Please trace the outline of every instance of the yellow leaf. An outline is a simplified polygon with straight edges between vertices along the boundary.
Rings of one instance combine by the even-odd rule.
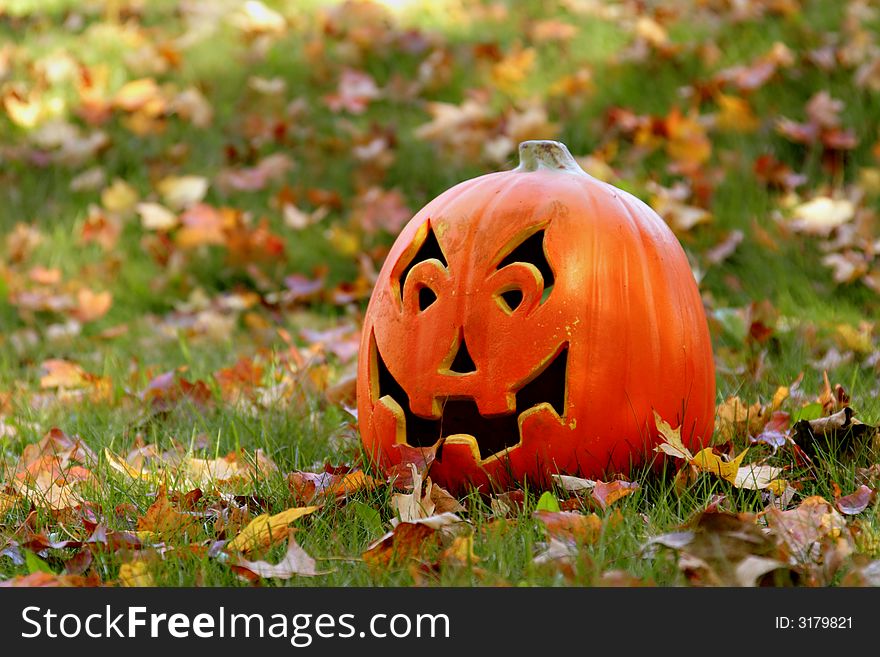
[[[782,468],[765,465],[757,465],[751,464],[739,468],[734,485],[738,488],[743,488],[753,490],[759,490],[771,487],[775,482],[780,481],[776,478],[782,472]]]
[[[736,483],[738,471],[741,463],[749,448],[747,448],[731,461],[723,461],[718,455],[714,454],[711,448],[705,448],[696,454],[691,461],[691,464],[703,471],[713,473],[734,484]]]
[[[789,387],[785,386],[779,386],[775,392],[772,399],[771,404],[771,411],[775,411],[779,409],[784,401],[789,397],[790,393]]]
[[[762,413],[762,405],[756,402],[748,407],[738,396],[731,396],[716,407],[715,432],[721,440],[729,440],[741,433],[748,433],[756,436],[767,423]]]
[[[120,179],[115,179],[111,185],[103,190],[101,194],[101,202],[105,209],[111,212],[123,214],[133,209],[138,200],[138,194],[134,188],[124,181]]]
[[[663,452],[676,458],[681,458],[691,460],[693,457],[688,448],[683,444],[680,434],[680,428],[672,429],[668,422],[662,419],[658,413],[654,410],[655,424],[657,429],[663,441],[654,448],[654,451]]]
[[[535,64],[537,53],[532,47],[512,52],[496,63],[492,69],[492,79],[496,86],[509,93],[516,93],[520,91],[520,86],[533,69]]]
[[[202,459],[196,458],[188,458],[182,464],[185,475],[195,487],[205,487],[246,475],[248,470],[233,458]]]
[[[239,534],[228,543],[227,548],[234,551],[247,552],[263,547],[267,547],[284,539],[288,536],[288,525],[296,519],[312,513],[320,507],[317,506],[308,506],[288,509],[275,515],[263,514],[253,519]]]
[[[14,508],[17,503],[17,497],[3,493],[0,493],[0,514],[6,513],[8,511]]]
[[[666,126],[668,137],[666,145],[666,152],[674,160],[684,165],[695,167],[703,164],[710,159],[712,147],[705,129],[695,114],[684,116],[675,108],[666,119]]]
[[[855,205],[850,199],[836,199],[826,196],[818,196],[795,207],[792,212],[791,227],[798,232],[822,237],[827,236],[834,229],[851,221],[855,215]]]
[[[155,477],[151,473],[146,473],[141,470],[136,469],[130,465],[121,457],[115,454],[106,447],[104,453],[106,459],[111,468],[128,476],[133,479],[137,479],[145,481],[154,481]]]
[[[441,563],[467,565],[476,563],[481,560],[474,552],[474,544],[473,535],[465,535],[455,537],[450,546],[445,549],[440,555],[439,560]]]
[[[747,100],[732,95],[719,94],[717,100],[720,110],[716,120],[717,126],[723,130],[744,133],[754,132],[761,125]]]
[[[128,82],[117,91],[114,97],[113,101],[116,106],[124,111],[133,112],[138,110],[160,97],[160,90],[158,85],[153,78],[144,78]]]
[[[155,582],[152,576],[148,571],[148,566],[146,562],[142,560],[137,559],[131,562],[121,564],[119,572],[119,582],[122,587],[150,587],[155,586]]]
[[[775,479],[768,484],[767,489],[771,491],[775,496],[780,496],[784,493],[788,486],[788,482],[784,479]]]

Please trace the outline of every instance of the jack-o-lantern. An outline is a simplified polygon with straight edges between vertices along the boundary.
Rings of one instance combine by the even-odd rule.
[[[531,141],[520,144],[520,167],[466,181],[440,195],[415,215],[396,240],[379,275],[364,320],[357,386],[360,431],[366,451],[385,468],[401,460],[399,444],[440,447],[430,473],[435,481],[459,493],[471,485],[486,491],[526,480],[545,487],[554,473],[595,477],[627,471],[651,457],[658,440],[653,411],[681,430],[683,441],[693,448],[708,441],[713,426],[715,386],[712,349],[700,295],[682,247],[661,218],[638,198],[585,174],[561,142]]]

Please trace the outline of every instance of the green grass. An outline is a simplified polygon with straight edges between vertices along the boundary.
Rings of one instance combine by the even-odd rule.
[[[581,14],[537,0],[503,3],[507,15],[499,21],[470,7],[487,3],[449,2],[451,9],[407,10],[357,48],[344,29],[337,37],[323,30],[323,3],[267,2],[288,19],[288,27],[262,50],[224,19],[213,36],[180,51],[179,67],[145,74],[130,57],[132,34],[143,44],[173,44],[187,29],[176,2],[141,3],[144,12],[116,3],[129,23],[114,23],[102,3],[13,1],[0,9],[0,40],[14,48],[0,93],[36,91],[61,103],[57,116],[87,133],[93,130],[79,117],[75,75],[49,83],[35,72],[52,57],[63,53],[93,71],[106,66],[109,97],[127,81],[151,75],[171,91],[195,86],[208,100],[215,116],[206,128],[169,114],[155,134],[135,135],[118,110],[99,128],[109,137],[109,147],[79,164],[35,163],[32,127],[18,125],[0,108],[0,419],[15,428],[15,435],[0,436],[0,474],[53,426],[82,438],[100,459],[83,494],[109,530],[129,531],[155,500],[156,485],[127,478],[107,465],[104,448],[123,455],[138,441],[165,449],[197,445],[190,454],[204,459],[261,448],[279,467],[278,473],[243,485],[241,492],[259,501],[252,511],[280,512],[295,503],[284,476],[293,470],[319,471],[324,464],[361,466],[382,477],[365,462],[346,412],[318,392],[254,413],[221,401],[214,374],[245,356],[266,364],[266,383],[284,373],[282,329],[306,352],[300,329],[357,321],[367,299],[337,306],[328,300],[293,309],[276,307],[267,300],[287,275],[325,268],[329,287],[358,279],[359,264],[328,236],[335,227],[378,267],[394,235],[364,232],[351,217],[364,175],[351,149],[371,133],[388,135],[395,161],[367,184],[400,190],[413,211],[463,179],[500,168],[490,161],[451,162],[413,132],[429,120],[426,102],[462,103],[472,89],[489,88],[488,105],[496,117],[535,100],[545,104],[562,140],[579,156],[613,146],[614,183],[649,200],[648,181],[669,185],[683,178],[670,172],[663,148],[639,158],[630,138],[605,122],[617,107],[661,120],[675,108],[709,114],[717,110],[711,96],[698,104],[681,89],[706,83],[723,68],[751,63],[782,41],[795,53],[798,63],[746,97],[763,125],[750,135],[710,132],[713,154],[705,169],[722,171],[707,202],[714,221],[679,237],[697,260],[729,230],[744,230],[744,241],[723,265],[706,267],[700,288],[707,300],[718,363],[718,402],[732,395],[764,403],[803,373],[802,391],[812,400],[822,389],[820,360],[831,346],[845,351],[838,329],[880,316],[879,296],[861,283],[835,285],[817,240],[781,231],[773,219],[783,196],[764,187],[751,171],[755,157],[772,154],[808,178],[801,195],[839,190],[876,164],[878,93],[853,88],[851,68],[824,71],[803,62],[804,55],[842,27],[844,3],[805,1],[801,14],[735,22],[723,17],[710,25],[682,11],[666,25],[671,43],[683,48],[680,56],[628,61],[619,57],[633,42],[628,20]],[[760,513],[764,498],[705,474],[684,492],[675,491],[670,463],[665,470],[633,473],[641,488],[600,513],[605,529],[596,543],[583,546],[571,572],[539,567],[531,561],[547,534],[533,513],[539,491],[526,491],[524,507],[505,529],[493,522],[489,498],[473,493],[463,499],[479,561],[472,567],[441,567],[430,581],[442,585],[594,585],[612,568],[665,587],[687,581],[666,554],[647,559],[640,548],[652,536],[674,530],[704,508],[713,495],[725,495],[730,510]],[[70,180],[92,166],[101,166],[108,184],[119,177],[136,189],[140,200],[159,200],[154,184],[166,175],[201,174],[213,182],[204,202],[245,212],[285,240],[283,259],[262,263],[232,263],[224,246],[177,252],[169,264],[154,260],[136,212],[121,217],[122,235],[109,253],[79,238],[91,204],[101,206],[100,190],[71,191]],[[376,571],[361,560],[362,552],[391,525],[390,489],[384,485],[327,505],[296,523],[296,539],[329,575],[263,584],[353,586],[414,584],[410,563]],[[164,586],[241,584],[224,559],[206,554],[216,529],[208,510],[224,504],[216,491],[205,490],[195,531],[168,542],[172,552],[145,551],[155,583]],[[63,284],[112,292],[113,304],[107,315],[67,335],[68,313],[27,312],[16,305],[12,292],[34,267],[59,268]],[[828,173],[817,149],[790,143],[773,130],[778,116],[804,121],[807,100],[822,89],[846,102],[840,121],[860,138],[839,172]],[[811,470],[795,464],[784,476],[802,486],[796,499],[855,490],[858,470],[878,461],[868,448],[819,455]],[[880,424],[877,366],[878,331],[872,323],[867,348],[827,373],[831,382],[843,384],[861,421]],[[90,373],[110,380],[110,399],[99,403],[58,401],[53,390],[40,390],[41,363],[58,358],[74,361]],[[183,404],[155,414],[139,396],[154,376],[179,367],[189,381],[205,381],[217,398],[207,411]],[[23,526],[57,540],[86,537],[86,525],[21,501],[0,517],[0,550],[7,540],[21,541]],[[196,313],[179,310],[188,300],[248,292],[261,301],[247,310],[224,311],[228,327],[215,335],[174,328],[174,319],[194,320]],[[253,192],[223,191],[213,181],[223,168],[250,166],[271,153],[287,153],[295,165],[282,181]],[[389,93],[360,114],[333,113],[324,105],[344,67],[367,71]],[[284,185],[294,192],[299,208],[312,211],[307,190],[332,190],[343,200],[318,224],[297,232],[286,227],[274,199]],[[523,46],[536,48],[535,66],[512,93],[491,87],[492,62],[474,53],[495,44],[501,57]],[[746,339],[747,326],[732,319],[752,302],[767,299],[780,314],[771,339],[760,345]],[[571,43],[532,43],[523,25],[551,17],[579,27]],[[445,53],[452,65],[438,84],[408,96],[405,85],[418,79],[423,61],[433,52]],[[587,67],[594,83],[580,98],[547,98],[556,80]],[[13,262],[6,239],[21,222],[38,230],[42,241],[20,262]],[[105,582],[114,582],[131,552],[95,551],[92,568]],[[252,77],[284,80],[282,97],[262,96],[248,87]],[[77,549],[49,549],[39,556],[57,573]],[[334,382],[351,365],[318,353],[317,362]],[[0,580],[26,574],[29,566],[0,555]],[[286,124],[282,135],[252,136],[257,120]],[[865,531],[880,532],[877,506],[857,516]],[[703,58],[696,47],[711,40],[720,48],[718,62]],[[775,249],[756,237],[754,224],[769,232]],[[748,460],[770,457],[768,447],[755,446]],[[791,454],[784,452],[769,461],[792,467]],[[282,556],[283,544],[262,555],[271,562]],[[122,326],[126,329],[107,338],[102,332]],[[737,436],[737,452],[746,446],[745,436]],[[878,211],[876,196],[865,207]]]

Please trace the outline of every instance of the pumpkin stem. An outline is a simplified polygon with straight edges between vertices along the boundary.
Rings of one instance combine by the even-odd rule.
[[[561,142],[549,140],[528,140],[520,143],[519,148],[520,163],[516,170],[522,172],[533,172],[541,169],[560,170],[572,173],[584,173],[571,154],[567,147]]]

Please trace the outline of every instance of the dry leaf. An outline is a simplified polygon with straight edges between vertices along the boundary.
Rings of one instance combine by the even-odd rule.
[[[143,202],[137,204],[136,209],[141,218],[141,225],[145,230],[168,231],[176,227],[180,221],[177,214],[160,204],[152,202]]]
[[[288,535],[288,527],[290,523],[301,517],[311,514],[320,507],[316,506],[291,508],[274,515],[266,513],[255,518],[233,539],[226,546],[228,550],[233,551],[249,552],[254,550],[268,547],[278,542]]]
[[[427,491],[422,495],[422,478],[415,465],[410,463],[411,474],[413,482],[413,489],[411,493],[395,493],[391,498],[390,502],[398,519],[403,522],[409,522],[434,515],[435,505],[430,496],[430,479],[428,479]]]
[[[202,176],[189,175],[185,176],[168,176],[159,181],[157,188],[164,202],[175,210],[182,210],[203,200],[207,192],[209,185],[208,179]]]
[[[118,579],[121,587],[152,587],[156,586],[155,582],[149,571],[148,563],[143,560],[137,559],[130,562],[124,563],[120,566]]]
[[[862,512],[870,506],[874,500],[875,496],[875,491],[866,485],[861,485],[854,493],[839,498],[835,501],[835,505],[840,512],[846,515],[856,515]]]
[[[137,520],[137,529],[141,532],[148,532],[153,535],[165,537],[172,537],[176,535],[183,534],[196,529],[196,517],[181,512],[174,508],[167,496],[165,487],[161,486],[154,502],[147,510],[145,514]]]
[[[294,537],[294,530],[287,530],[288,547],[284,557],[281,561],[275,564],[271,564],[265,561],[249,561],[240,556],[230,564],[234,571],[245,578],[251,580],[263,578],[289,579],[294,576],[303,576],[312,577],[326,574],[331,571],[316,571],[316,560],[309,555],[299,546]]]
[[[765,465],[750,465],[739,467],[733,482],[735,487],[753,490],[761,490],[770,487],[778,478],[782,471],[782,468]]]

